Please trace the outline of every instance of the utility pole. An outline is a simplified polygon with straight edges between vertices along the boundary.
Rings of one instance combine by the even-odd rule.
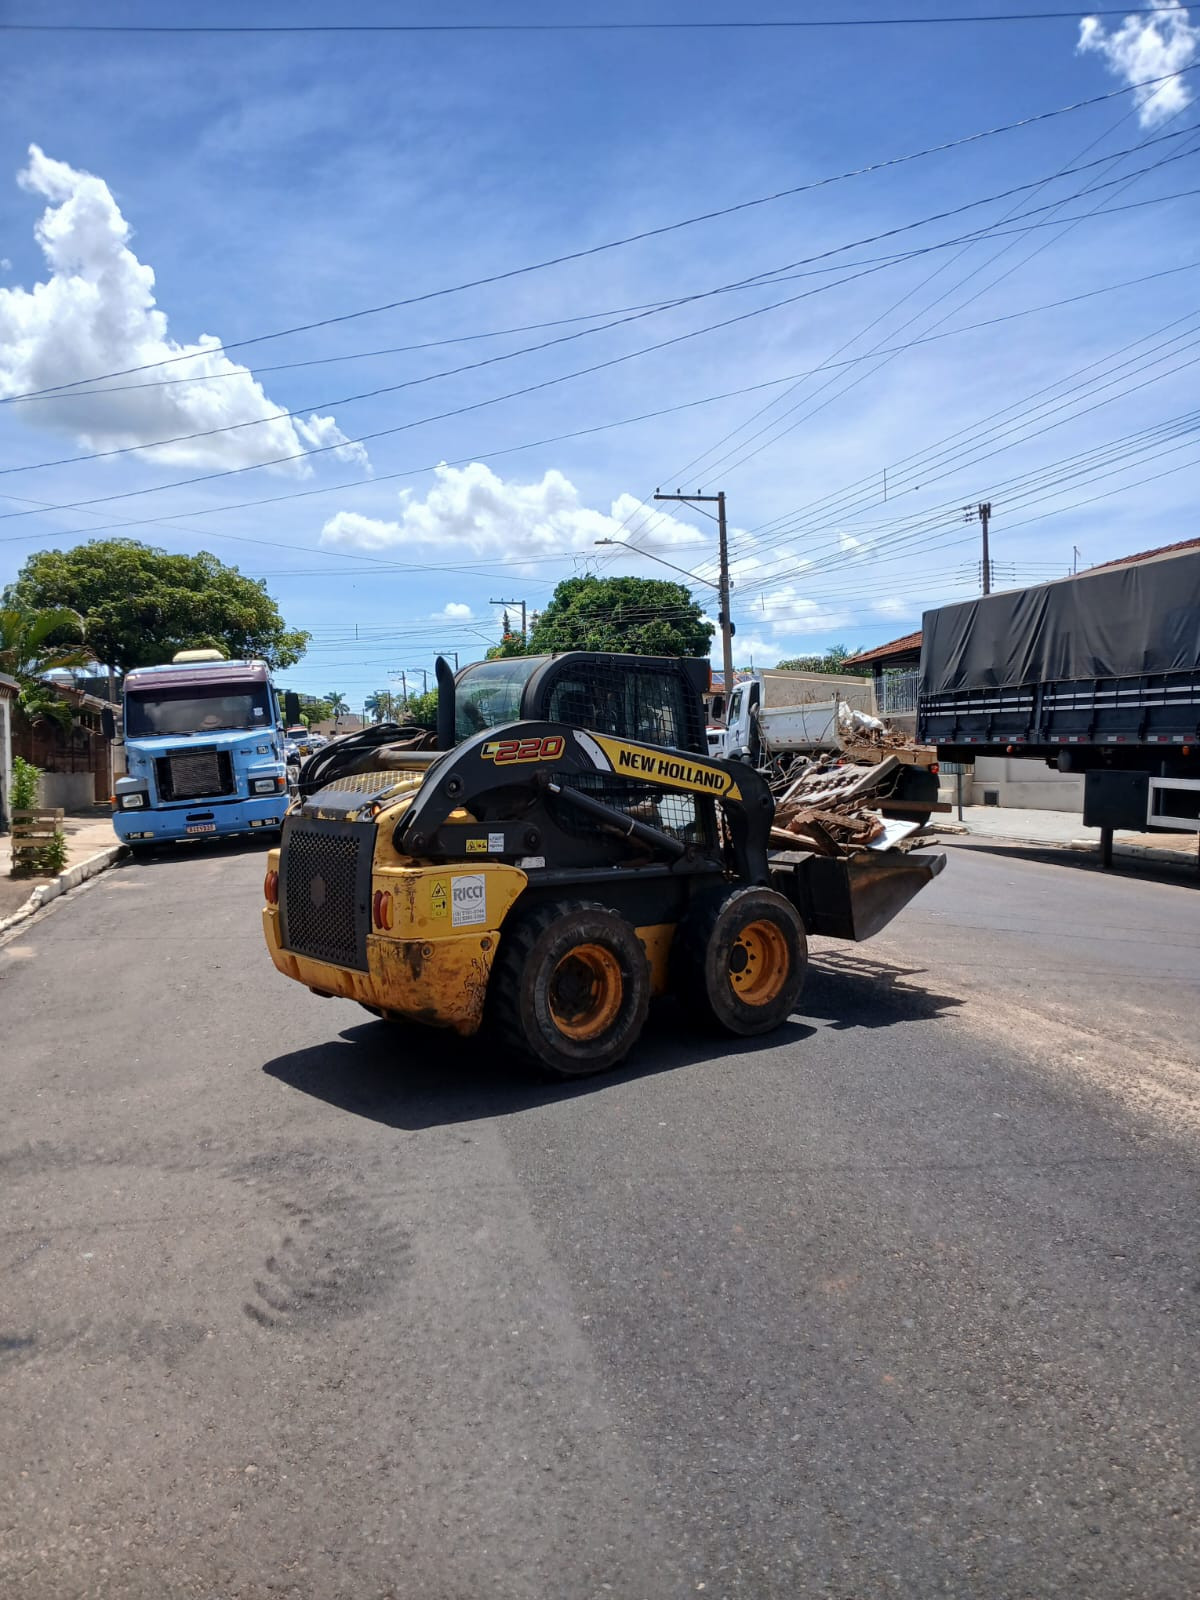
[[[1072,575],[1078,574],[1078,565],[1079,557],[1081,553],[1079,548],[1076,544],[1073,548],[1073,554]]]
[[[990,501],[978,503],[975,507],[963,507],[965,521],[980,520],[982,535],[982,566],[981,570],[982,594],[986,596],[991,593],[991,565],[989,549],[989,526],[992,508]]]
[[[719,540],[719,576],[718,589],[720,610],[718,619],[722,635],[723,668],[725,695],[731,695],[734,678],[732,640],[735,629],[730,612],[730,588],[725,495],[723,490],[716,495],[686,495],[677,490],[674,494],[663,494],[656,491],[653,498],[657,501],[674,501],[691,504],[716,503]]]
[[[490,599],[489,604],[505,606],[519,606],[521,613],[521,634],[523,643],[527,642],[526,619],[526,601],[514,599],[505,600],[501,599]]]
[[[444,650],[439,653],[445,656],[453,656],[454,662],[455,670],[457,673],[459,666],[459,654],[457,650]]]

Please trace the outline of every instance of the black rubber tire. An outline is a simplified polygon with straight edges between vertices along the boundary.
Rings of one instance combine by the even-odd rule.
[[[782,1025],[796,1006],[807,972],[807,940],[802,920],[791,902],[775,890],[755,886],[714,891],[695,900],[681,921],[672,944],[672,987],[686,1013],[710,1029],[745,1038],[766,1033]],[[738,993],[730,975],[741,932],[753,924],[766,922],[779,932],[776,941],[788,966],[779,990],[753,1005]]]
[[[488,988],[487,1025],[492,1038],[510,1054],[557,1079],[574,1079],[610,1069],[624,1059],[640,1035],[646,1019],[650,997],[650,973],[645,951],[631,923],[598,903],[565,899],[548,902],[505,921]],[[619,997],[614,1018],[596,1037],[574,1039],[560,1029],[551,1005],[551,984],[559,968],[577,947],[598,945],[611,954],[619,973]]]

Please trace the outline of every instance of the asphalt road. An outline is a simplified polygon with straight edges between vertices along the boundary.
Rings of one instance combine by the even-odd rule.
[[[390,1029],[344,1002],[319,1000],[273,973],[257,930],[262,861],[252,850],[183,854],[118,868],[57,903],[0,948],[0,1592],[8,1600],[278,1600],[770,1597],[1192,1600],[1200,1590],[1200,1094],[1200,892],[1194,883],[955,845],[948,869],[884,936],[861,948],[820,943],[802,1017],[771,1042],[713,1048],[665,1006],[628,1070],[564,1090],[512,1077],[483,1049]]]

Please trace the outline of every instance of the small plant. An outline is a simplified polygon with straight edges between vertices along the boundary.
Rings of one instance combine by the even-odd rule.
[[[12,811],[31,810],[37,806],[38,783],[42,775],[41,769],[19,756],[12,761],[12,780],[10,790],[10,803]]]
[[[56,876],[65,869],[68,854],[65,830],[58,828],[51,839],[41,847],[37,856],[37,869],[39,873],[49,876]]]

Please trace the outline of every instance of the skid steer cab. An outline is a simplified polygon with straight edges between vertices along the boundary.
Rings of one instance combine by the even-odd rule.
[[[263,927],[275,967],[320,995],[350,998],[378,1016],[473,1034],[482,1028],[507,1051],[562,1079],[606,1070],[625,1058],[642,1030],[652,997],[674,992],[688,1017],[729,1034],[750,1036],[776,1029],[794,1010],[805,978],[808,933],[863,939],[884,925],[945,863],[941,856],[872,851],[850,862],[819,858],[800,850],[769,851],[774,802],[766,781],[747,764],[708,757],[704,704],[708,662],[573,652],[477,663],[454,675],[440,659],[437,738],[387,724],[335,739],[306,762],[279,849],[268,856]]]

